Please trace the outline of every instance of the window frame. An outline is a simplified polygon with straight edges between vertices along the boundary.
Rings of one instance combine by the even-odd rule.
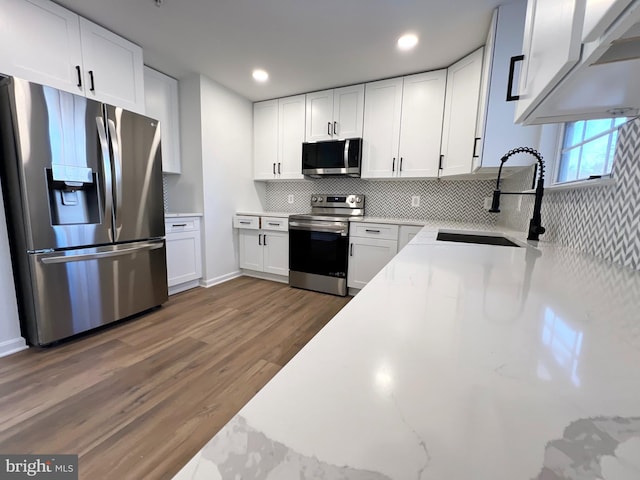
[[[612,179],[612,172],[603,174],[599,177],[593,179],[583,178],[572,180],[558,181],[561,167],[565,135],[568,124],[584,120],[574,120],[556,124],[555,141],[553,157],[553,167],[547,169],[552,175],[548,182],[550,186],[567,187],[574,185],[581,186],[587,183],[591,183],[595,186],[598,184],[597,180],[608,180]],[[627,117],[625,121],[613,129],[609,130],[608,136],[635,117]],[[611,160],[611,171],[615,161],[615,152]],[[575,146],[582,146],[588,142],[583,141]],[[604,135],[592,138],[590,142],[599,138]],[[587,119],[583,121],[596,120],[601,119]],[[618,117],[602,117],[605,118],[620,118]]]

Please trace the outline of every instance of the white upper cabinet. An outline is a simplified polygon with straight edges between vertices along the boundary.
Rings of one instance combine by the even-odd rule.
[[[80,17],[81,38],[85,73],[85,93],[88,97],[133,111],[141,113],[145,112],[144,97],[144,77],[142,49],[136,45],[91,22]]]
[[[84,94],[82,53],[80,39],[79,17],[74,13],[47,0],[0,0],[0,72],[77,94]]]
[[[163,172],[181,174],[180,144],[179,108],[178,101],[178,80],[145,66],[144,71],[145,99],[146,115],[160,121],[161,131],[162,161]]]
[[[533,124],[557,123],[596,118],[637,115],[640,110],[640,91],[637,80],[640,76],[640,60],[638,53],[640,46],[640,0],[530,0],[528,4],[525,37],[523,45],[524,61],[520,79],[519,98],[515,119],[518,123]]]
[[[307,142],[361,137],[363,126],[364,94],[364,84],[306,94],[306,133],[305,138]]]
[[[362,178],[417,178],[438,177],[438,170],[447,74],[446,69],[366,84],[365,98],[366,96]]]
[[[476,125],[479,101],[484,48],[480,48],[447,69],[447,80],[444,117],[441,152],[441,165],[440,176],[471,174],[474,154]]]
[[[303,179],[302,170],[302,146],[305,136],[305,95],[299,95],[285,98],[278,99],[279,111],[278,117],[279,129],[277,178],[284,179]]]
[[[357,138],[362,137],[363,131],[364,99],[364,84],[345,87],[334,89],[333,121],[332,130],[334,139]]]
[[[366,103],[364,113],[362,166],[362,178],[387,178],[394,175],[399,162],[398,151],[399,147],[403,78],[394,78],[366,84],[365,89]]]
[[[253,142],[254,176],[254,180],[268,180],[276,178],[276,168],[278,161],[278,100],[270,100],[261,102],[254,103],[253,110]]]
[[[522,64],[518,94],[520,98],[517,103],[515,118],[517,122],[523,122],[558,83],[580,59],[582,25],[584,16],[584,2],[575,0],[528,0],[523,46],[524,59]]]
[[[511,58],[519,55],[522,42],[526,12],[526,2],[516,2],[502,5],[495,10],[485,48],[482,82],[474,148],[473,170],[500,167],[500,158],[510,150],[523,146],[537,149],[540,135],[540,126],[522,126],[513,123],[515,103],[507,101],[510,75],[509,76]],[[532,156],[524,154],[511,157],[505,165],[506,168],[530,165],[535,160]]]
[[[332,139],[333,118],[333,107],[334,91],[334,89],[306,94],[306,132],[305,139],[307,142],[328,140]]]
[[[399,151],[399,161],[396,172],[398,177],[438,177],[438,171],[445,98],[446,81],[447,73],[445,69],[431,72],[404,77],[403,86],[402,106]]]
[[[0,0],[0,72],[81,95],[141,113],[145,112],[144,95],[143,61],[141,48],[103,28],[80,17],[74,13],[46,0]]]

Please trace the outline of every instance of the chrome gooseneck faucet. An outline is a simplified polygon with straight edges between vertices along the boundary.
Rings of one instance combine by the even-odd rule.
[[[505,194],[516,195],[535,195],[535,200],[533,214],[529,224],[528,240],[539,240],[539,235],[544,234],[546,230],[541,224],[541,204],[544,191],[544,164],[542,156],[537,150],[527,147],[520,147],[507,152],[501,159],[496,186],[493,196],[491,208],[488,212],[496,213],[500,212],[500,196]],[[539,175],[535,193],[521,192],[500,192],[500,179],[503,166],[510,157],[519,153],[528,153],[534,156],[538,162],[538,171]]]

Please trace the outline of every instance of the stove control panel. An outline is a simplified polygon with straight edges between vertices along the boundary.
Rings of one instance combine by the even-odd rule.
[[[321,206],[324,207],[341,208],[352,209],[364,209],[365,196],[362,194],[334,195],[326,194],[317,194],[311,196],[311,207],[317,207]]]

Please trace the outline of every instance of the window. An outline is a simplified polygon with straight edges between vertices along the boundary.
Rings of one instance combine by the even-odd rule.
[[[564,132],[557,178],[558,183],[587,179],[592,176],[610,175],[613,161],[618,133],[618,127],[627,121],[625,117],[599,119],[573,122],[565,124]]]

